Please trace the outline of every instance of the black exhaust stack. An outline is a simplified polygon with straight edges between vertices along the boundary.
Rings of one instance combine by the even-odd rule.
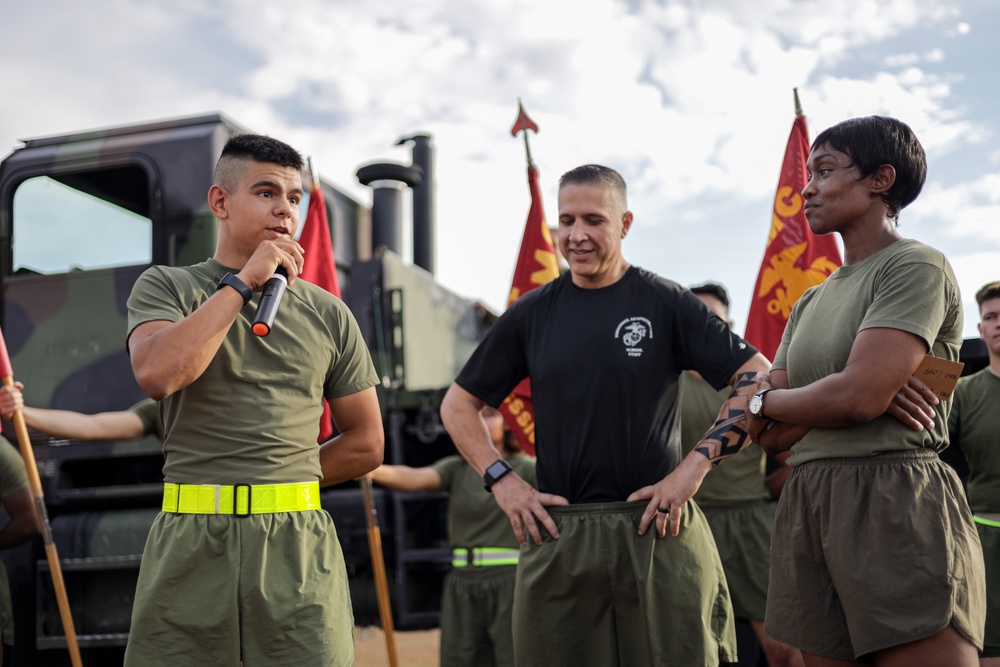
[[[434,274],[434,164],[434,154],[430,134],[416,134],[412,136],[400,138],[396,145],[403,145],[412,141],[412,163],[423,171],[423,181],[413,187],[413,263],[429,272]]]
[[[373,188],[372,221],[372,239],[373,251],[382,245],[398,255],[402,255],[402,191],[405,186],[415,188],[423,181],[423,172],[419,166],[409,166],[393,163],[375,163],[360,167],[356,173],[359,182]]]

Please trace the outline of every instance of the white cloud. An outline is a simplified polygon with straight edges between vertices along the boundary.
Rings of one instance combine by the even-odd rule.
[[[1000,217],[1000,174],[992,173],[983,175],[974,181],[963,183],[947,188],[932,185],[921,197],[921,211],[924,216],[937,221],[947,220],[948,224],[943,231],[947,237],[970,239],[976,246],[991,242],[1000,251],[1000,225],[996,225]],[[996,267],[1000,273],[1000,263]]]
[[[934,48],[924,53],[910,52],[906,53],[890,54],[883,59],[883,65],[888,68],[909,67],[925,63],[940,63],[946,58],[943,50],[939,48]]]
[[[22,104],[0,106],[0,149],[15,138],[219,110],[252,129],[280,136],[312,156],[321,174],[363,202],[371,196],[353,177],[358,165],[375,160],[408,160],[409,151],[392,145],[397,138],[418,130],[432,132],[437,152],[438,267],[440,279],[460,293],[481,298],[497,309],[504,304],[528,205],[522,140],[509,137],[519,95],[542,131],[531,139],[550,221],[556,218],[555,182],[562,171],[585,162],[605,162],[625,173],[639,224],[626,249],[633,261],[690,283],[714,277],[698,251],[719,246],[711,262],[728,266],[736,316],[762,254],[774,189],[793,114],[791,88],[799,86],[813,133],[849,116],[873,113],[897,114],[911,124],[933,156],[962,153],[975,143],[987,165],[999,162],[988,126],[954,98],[967,73],[952,57],[954,41],[927,42],[927,30],[966,36],[970,30],[962,3],[933,0],[863,0],[841,4],[809,0],[710,0],[664,3],[597,0],[593,2],[500,0],[404,3],[381,0],[301,0],[293,9],[260,0],[149,2],[116,0],[95,6],[61,2],[57,11],[36,3],[19,3],[9,25],[47,25],[44,44],[24,31],[0,27],[0,75]],[[980,220],[985,211],[974,209],[966,218]]]
[[[964,22],[960,22],[955,26],[953,34],[961,36],[968,35],[971,31],[971,27],[968,23]]]

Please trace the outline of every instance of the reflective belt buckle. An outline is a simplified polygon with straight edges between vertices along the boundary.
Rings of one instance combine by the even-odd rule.
[[[470,567],[474,565],[474,550],[471,548],[457,547],[452,550],[452,567]]]
[[[250,484],[235,484],[233,487],[234,496],[233,497],[233,516],[241,518],[249,517],[251,515],[252,499],[252,488]],[[246,488],[245,501],[245,505],[246,511],[241,513],[240,509],[242,500],[240,490]]]

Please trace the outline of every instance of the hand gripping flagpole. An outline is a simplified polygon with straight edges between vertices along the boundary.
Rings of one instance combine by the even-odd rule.
[[[387,579],[381,541],[381,536],[376,509],[372,497],[372,480],[366,477],[358,481],[361,487],[367,519],[367,531],[381,623],[385,637],[389,663],[389,667],[397,667],[398,663]]]
[[[25,420],[21,410],[17,409],[13,414],[12,419],[17,435],[20,448],[28,476],[29,485],[35,501],[37,516],[42,534],[61,619],[73,667],[83,667],[75,630],[56,546],[53,540],[39,475]],[[0,330],[0,377],[4,386],[14,386],[13,371],[2,332]]]

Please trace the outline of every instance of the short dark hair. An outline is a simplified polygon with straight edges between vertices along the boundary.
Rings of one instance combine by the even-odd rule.
[[[690,291],[696,295],[707,295],[717,298],[728,310],[730,303],[728,293],[722,285],[710,282],[701,285],[691,286]]]
[[[576,185],[599,184],[605,186],[620,197],[623,207],[627,209],[627,189],[624,179],[616,170],[605,166],[594,164],[587,164],[575,168],[564,173],[559,180],[559,190],[568,185]]]
[[[981,308],[984,302],[991,299],[1000,298],[1000,281],[995,281],[986,284],[976,292],[975,297],[978,306]]]
[[[225,144],[216,167],[214,179],[215,183],[230,190],[239,178],[241,162],[252,161],[276,164],[283,167],[289,167],[301,171],[304,165],[303,155],[287,144],[269,136],[249,133],[232,136]]]
[[[825,145],[851,157],[851,164],[859,169],[861,179],[871,176],[884,164],[889,164],[895,169],[896,179],[891,189],[881,197],[888,208],[888,216],[898,224],[899,212],[915,200],[921,191],[926,178],[926,156],[922,146],[909,126],[895,118],[880,116],[870,116],[845,120],[821,132],[812,143],[812,151]]]

